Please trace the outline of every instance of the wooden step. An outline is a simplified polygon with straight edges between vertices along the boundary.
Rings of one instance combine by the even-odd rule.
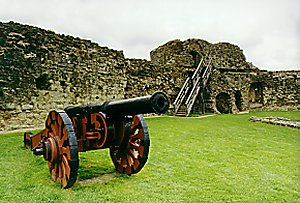
[[[184,111],[179,111],[174,115],[176,116],[180,116],[185,117],[186,116],[186,112]]]

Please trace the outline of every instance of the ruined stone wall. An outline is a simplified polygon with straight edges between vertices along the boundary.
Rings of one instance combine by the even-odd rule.
[[[273,71],[275,72],[269,71],[271,72],[262,72],[254,79],[255,83],[257,80],[263,84],[263,96],[262,94],[263,103],[262,110],[268,109],[275,110],[291,110],[300,109],[300,71]]]
[[[206,91],[206,110],[209,112],[232,113],[236,113],[240,111],[244,111],[248,110],[248,98],[249,86],[251,79],[251,75],[254,75],[255,73],[251,71],[231,71],[220,69],[213,69],[208,84]]]
[[[206,112],[233,113],[252,110],[278,110],[299,109],[299,85],[300,71],[284,71],[276,72],[259,70],[258,68],[247,62],[242,50],[236,45],[228,43],[220,43],[212,44],[206,41],[197,39],[189,39],[184,41],[176,40],[171,41],[159,47],[151,52],[151,61],[158,66],[177,75],[175,79],[177,86],[181,87],[186,78],[192,74],[200,60],[199,59],[209,54],[212,60],[213,69],[209,79],[205,93],[205,104]],[[174,95],[177,95],[180,89],[173,88]],[[196,102],[196,106],[200,104]]]
[[[253,69],[253,68],[246,60],[246,58],[243,53],[243,50],[236,45],[224,42],[219,42],[221,43],[211,44],[210,49],[210,55],[212,58],[212,64],[214,68],[221,69],[227,69],[231,71],[247,71]]]
[[[191,76],[202,58],[208,55],[212,58],[213,69],[206,88],[205,97],[206,112],[234,113],[251,110],[299,109],[299,91],[300,71],[286,71],[274,72],[262,71],[247,62],[242,50],[238,46],[228,43],[218,43],[214,44],[198,39],[189,39],[184,41],[174,40],[158,47],[150,53],[151,61],[140,59],[126,59],[122,52],[103,47],[90,41],[63,35],[26,25],[11,22],[9,23],[0,23],[0,131],[29,127],[42,127],[45,119],[49,111],[55,109],[62,109],[67,106],[94,103],[99,103],[109,100],[136,97],[151,94],[156,91],[164,91],[173,103],[186,78]]]
[[[174,101],[184,82],[186,78],[194,72],[202,57],[206,55],[208,52],[209,43],[203,40],[197,39],[190,39],[186,41],[173,40],[157,48],[150,53],[151,61],[158,69],[159,74],[163,77],[165,81],[168,81],[167,84],[169,88],[168,95],[171,101]]]
[[[126,73],[127,83],[125,91],[125,98],[129,98],[151,94],[157,91],[161,91],[168,95],[171,101],[174,101],[184,81],[188,75],[190,71],[195,71],[195,63],[193,56],[190,52],[196,49],[201,49],[201,46],[198,44],[204,44],[203,47],[205,47],[208,43],[203,40],[199,40],[191,39],[197,41],[197,43],[193,44],[187,48],[185,44],[179,40],[174,40],[169,42],[165,45],[161,46],[154,50],[150,52],[151,61],[143,59],[126,59]]]
[[[127,80],[127,84],[125,90],[125,98],[129,98],[147,95],[153,94],[154,92],[161,91],[170,96],[170,95],[174,94],[173,88],[174,86],[174,81],[170,72],[166,72],[161,68],[150,61],[143,59],[127,59],[127,70],[126,74]]]
[[[215,69],[214,69],[209,82],[207,90],[206,101],[207,111],[224,113],[218,109],[218,102],[217,97],[222,93],[226,93],[229,97],[227,101],[224,101],[225,108],[229,109],[226,113],[236,113],[241,111],[262,110],[294,110],[299,109],[299,91],[300,71],[281,71],[277,72],[267,71],[244,71],[234,72],[226,70],[225,72]]]
[[[126,64],[125,59],[122,52],[113,50],[106,47],[102,47],[90,41],[63,35],[56,34],[53,32],[33,27],[10,22],[11,23],[0,23],[0,131],[28,127],[35,127],[43,125],[45,119],[48,112],[53,109],[62,109],[69,105],[76,105],[86,103],[99,103],[107,100],[124,98],[124,93],[127,81],[125,68]]]

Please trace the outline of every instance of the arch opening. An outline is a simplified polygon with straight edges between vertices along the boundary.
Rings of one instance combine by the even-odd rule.
[[[230,113],[232,112],[230,100],[230,95],[227,93],[223,92],[219,94],[218,94],[216,98],[216,106],[217,110],[221,113]]]
[[[250,108],[252,108],[261,107],[263,104],[263,84],[260,82],[254,82],[256,83],[251,83],[249,91],[249,104]]]
[[[242,95],[240,91],[239,90],[235,92],[235,104],[238,110],[241,111],[242,111]]]

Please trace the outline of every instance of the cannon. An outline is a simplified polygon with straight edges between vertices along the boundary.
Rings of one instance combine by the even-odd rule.
[[[79,163],[78,152],[85,152],[85,151],[109,148],[111,158],[117,172],[131,175],[139,172],[144,166],[147,161],[148,157],[150,142],[148,128],[146,122],[141,114],[150,113],[163,114],[168,110],[170,103],[166,95],[160,92],[157,92],[152,95],[147,96],[121,100],[115,100],[102,103],[67,107],[63,110],[55,110],[50,112],[45,121],[45,128],[40,132],[36,134],[28,132],[24,132],[24,146],[32,150],[34,155],[42,155],[47,162],[51,174],[54,181],[59,181],[64,189],[72,187],[77,178]]]

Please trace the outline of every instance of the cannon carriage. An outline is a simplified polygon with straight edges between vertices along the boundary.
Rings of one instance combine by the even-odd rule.
[[[110,101],[99,104],[91,104],[72,107],[68,107],[63,110],[51,111],[48,116],[45,123],[45,129],[35,135],[29,132],[24,133],[24,146],[31,149],[35,155],[43,155],[48,164],[53,180],[60,181],[63,188],[67,188],[71,187],[76,182],[79,163],[78,152],[85,152],[85,151],[109,148],[111,158],[117,172],[124,173],[129,175],[137,173],[142,169],[147,161],[148,157],[150,142],[148,128],[146,122],[141,114],[150,113],[162,114],[168,110],[170,104],[166,95],[158,91],[152,95],[130,99]]]

